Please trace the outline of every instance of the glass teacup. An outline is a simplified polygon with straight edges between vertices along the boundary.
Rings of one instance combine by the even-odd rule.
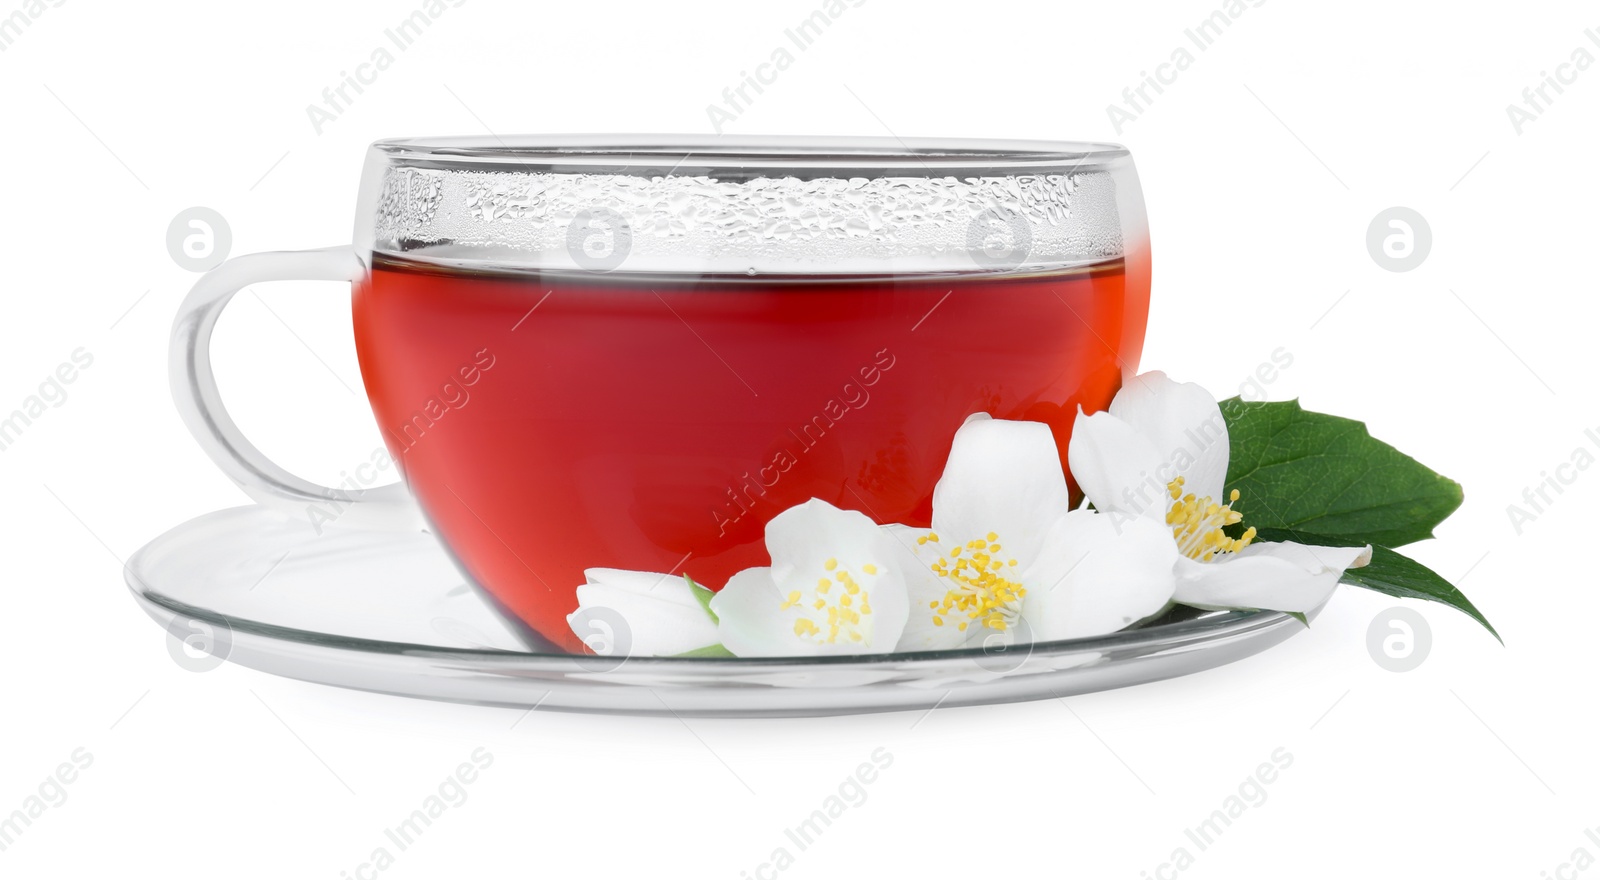
[[[1148,308],[1150,261],[1142,199],[1130,155],[1118,145],[990,141],[782,138],[693,140],[591,136],[387,140],[371,146],[362,179],[353,247],[237,257],[202,278],[182,308],[173,337],[173,387],[185,419],[210,456],[255,499],[304,518],[365,527],[431,527],[475,584],[543,636],[574,651],[582,648],[565,624],[588,568],[687,574],[714,590],[740,569],[767,564],[762,526],[780,511],[814,497],[887,523],[928,524],[933,490],[957,427],[972,413],[1049,423],[1064,459],[1074,414],[1102,409],[1139,360]],[[221,405],[207,355],[212,324],[230,296],[247,284],[285,278],[353,282],[355,339],[371,408],[406,485],[354,493],[318,486],[285,472],[246,441]]]

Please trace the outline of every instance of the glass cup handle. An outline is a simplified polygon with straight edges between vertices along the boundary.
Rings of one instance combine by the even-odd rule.
[[[358,281],[366,269],[350,245],[313,250],[257,253],[229,259],[200,278],[186,297],[174,321],[169,352],[169,376],[177,409],[190,431],[211,460],[254,501],[316,524],[330,521],[365,528],[419,530],[426,527],[419,509],[401,482],[353,491],[322,486],[291,474],[265,456],[240,431],[223,404],[211,365],[210,340],[217,318],[235,293],[253,283],[286,280]]]

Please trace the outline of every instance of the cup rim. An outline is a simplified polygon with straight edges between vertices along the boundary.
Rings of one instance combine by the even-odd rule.
[[[916,138],[806,135],[540,134],[388,138],[373,142],[370,149],[393,165],[446,169],[657,176],[714,174],[720,177],[934,177],[999,176],[1023,174],[1067,174],[1098,169],[1130,157],[1126,146],[1105,142],[933,137]]]

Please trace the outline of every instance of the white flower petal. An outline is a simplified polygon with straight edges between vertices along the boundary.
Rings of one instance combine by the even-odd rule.
[[[1007,555],[1029,561],[1042,544],[1046,527],[1071,507],[1058,449],[1049,426],[1043,423],[989,419],[968,419],[955,435],[950,456],[933,495],[933,529],[948,546],[997,533]]]
[[[930,530],[895,524],[883,527],[899,548],[897,563],[902,571],[908,598],[909,614],[897,649],[903,651],[942,650],[962,647],[969,639],[969,633],[960,630],[954,625],[936,625],[933,620],[935,613],[929,603],[941,602],[951,585],[931,569],[932,563],[943,556],[941,545],[933,542],[918,544],[918,538],[925,538]]]
[[[1130,425],[1107,413],[1086,414],[1079,410],[1069,445],[1069,468],[1079,487],[1099,511],[1136,516],[1142,515],[1163,523],[1169,502],[1165,487],[1175,474],[1159,454],[1153,444]]]
[[[634,593],[656,600],[697,608],[701,607],[683,575],[604,568],[591,568],[584,571],[587,586],[600,586]]]
[[[1027,591],[1022,612],[1035,641],[1095,636],[1115,632],[1159,613],[1171,602],[1175,587],[1174,567],[1180,557],[1168,529],[1146,517],[1080,510],[1059,518],[1051,527],[1043,552],[1023,577]]]
[[[1178,602],[1200,608],[1251,608],[1303,613],[1313,610],[1328,600],[1345,569],[1367,564],[1371,555],[1371,547],[1316,547],[1287,542],[1252,544],[1236,554],[1229,554],[1207,564],[1184,558],[1180,560],[1176,596]]]
[[[810,655],[820,653],[794,635],[791,621],[778,610],[784,598],[780,593],[769,568],[761,567],[740,571],[711,599],[711,610],[718,616],[717,636],[722,645],[733,654],[741,657]]]
[[[813,579],[824,569],[828,560],[843,560],[871,554],[871,548],[887,546],[880,543],[887,538],[872,520],[859,512],[840,509],[820,499],[813,498],[777,514],[766,526],[765,538],[776,580],[782,582],[793,573],[805,572]]]
[[[1118,391],[1109,408],[1110,413],[1147,438],[1163,461],[1176,463],[1175,476],[1185,477],[1185,490],[1199,497],[1209,496],[1221,504],[1229,458],[1229,441],[1226,426],[1214,396],[1198,384],[1175,382],[1158,370],[1134,376]]]
[[[566,618],[581,639],[596,633],[578,631],[606,623],[615,630],[617,621],[605,621],[613,613],[626,628],[626,633],[609,633],[607,638],[616,652],[634,656],[668,656],[715,644],[718,639],[717,626],[691,592],[683,576],[609,569],[588,569],[585,574],[589,581],[575,590],[580,608]]]
[[[737,656],[792,656],[879,653],[893,651],[904,629],[908,611],[904,574],[909,565],[894,539],[866,516],[813,499],[781,513],[767,524],[767,544],[774,566],[740,572],[712,601],[712,610],[719,615],[724,646]],[[850,620],[833,620],[831,613]]]

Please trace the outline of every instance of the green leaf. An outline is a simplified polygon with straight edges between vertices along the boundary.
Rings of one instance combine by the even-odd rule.
[[[684,578],[690,589],[692,594],[696,599],[714,623],[719,622],[719,617],[711,610],[710,603],[715,594],[710,590],[698,584],[686,573]]]
[[[1504,645],[1503,639],[1485,617],[1459,590],[1440,575],[1423,565],[1389,548],[1374,545],[1372,561],[1362,568],[1348,570],[1342,578],[1344,582],[1399,598],[1423,599],[1441,603],[1460,610],[1482,625]]]
[[[1398,598],[1427,600],[1447,605],[1464,613],[1482,625],[1503,644],[1503,640],[1486,618],[1457,588],[1431,569],[1389,548],[1373,545],[1373,557],[1367,566],[1346,570],[1341,582],[1368,589]],[[1322,546],[1358,546],[1367,542],[1277,529],[1260,531],[1258,541],[1285,541]]]
[[[1245,402],[1236,397],[1220,403],[1230,440],[1230,464],[1225,487],[1242,493],[1234,508],[1242,514],[1246,527],[1288,529],[1394,548],[1433,536],[1432,529],[1462,504],[1462,487],[1371,436],[1362,422],[1303,410],[1297,402]]]
[[[695,649],[672,656],[683,658],[731,658],[736,656],[719,643]]]

